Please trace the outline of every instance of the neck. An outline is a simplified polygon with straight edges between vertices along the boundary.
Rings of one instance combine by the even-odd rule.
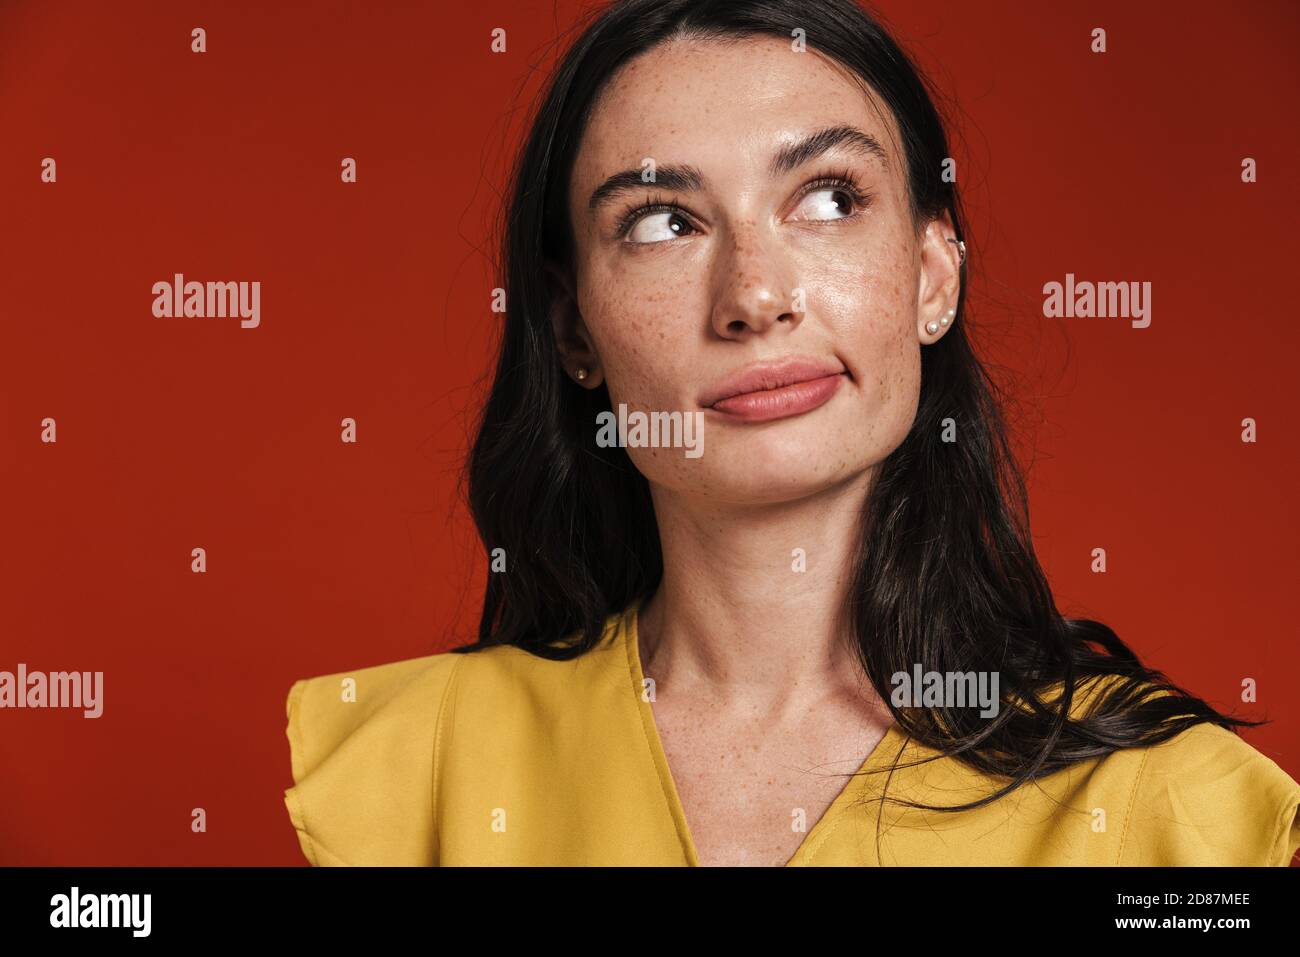
[[[637,622],[643,669],[660,683],[700,689],[723,700],[767,711],[793,707],[833,694],[874,695],[858,662],[844,612],[871,473],[866,473],[844,484],[797,501],[755,506],[722,506],[656,487],[652,491],[664,562],[661,586],[642,606]]]

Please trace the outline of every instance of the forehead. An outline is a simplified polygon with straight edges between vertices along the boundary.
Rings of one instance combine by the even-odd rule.
[[[841,125],[853,126],[875,137],[887,151],[890,172],[898,177],[902,167],[896,124],[858,78],[841,65],[811,49],[796,53],[789,42],[778,37],[764,36],[725,41],[674,40],[658,46],[624,65],[609,81],[596,100],[576,157],[570,183],[576,208],[582,209],[591,190],[606,176],[652,157],[657,164],[689,163],[702,169],[711,181],[723,182],[765,171],[772,153],[780,146],[814,130]]]

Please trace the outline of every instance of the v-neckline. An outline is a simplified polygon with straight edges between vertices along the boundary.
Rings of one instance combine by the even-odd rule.
[[[635,600],[625,614],[622,629],[629,669],[636,693],[633,703],[638,712],[652,761],[689,866],[699,867],[700,863],[689,825],[654,717],[652,705],[642,698],[645,678],[640,660],[638,622],[640,609],[645,598]],[[783,867],[801,866],[822,842],[821,835],[831,830],[859,781],[859,775],[872,769],[882,758],[888,745],[896,741],[900,733],[896,723],[892,723],[867,756],[855,775],[850,778],[802,840]]]

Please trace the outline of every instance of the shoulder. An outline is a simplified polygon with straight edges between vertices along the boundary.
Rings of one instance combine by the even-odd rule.
[[[293,787],[284,791],[284,801],[306,859],[314,865],[345,865],[384,862],[416,865],[432,854],[432,827],[424,825],[425,789],[432,781],[433,743],[446,692],[463,655],[442,653],[299,679],[292,684],[285,703]]]
[[[1011,801],[1009,807],[1020,809],[1015,836],[1008,835],[1005,847],[1017,863],[1076,863],[1134,866],[1286,866],[1300,847],[1300,785],[1273,760],[1229,729],[1201,722],[1156,745],[1123,748],[1064,768],[1038,780],[1037,786]],[[1125,684],[1117,675],[1076,684],[1070,714],[1077,719],[1087,716],[1105,692]],[[960,772],[936,780],[945,788],[969,786],[971,799],[1006,782],[963,767]],[[989,806],[990,820],[1004,820],[992,812],[998,802]],[[952,803],[946,792],[933,802]]]
[[[531,726],[521,718],[529,702],[562,701],[573,688],[574,673],[584,670],[583,658],[554,662],[509,645],[465,653],[446,652],[299,679],[290,686],[285,703],[293,786],[284,790],[284,802],[305,858],[314,865],[430,866],[438,861],[438,830],[434,815],[438,784],[459,710],[463,731],[500,735]]]
[[[1213,724],[1199,724],[1160,744],[1131,751],[1137,765],[1117,863],[1123,865],[1196,866],[1235,865],[1287,865],[1300,847],[1300,785],[1274,761],[1231,731]]]

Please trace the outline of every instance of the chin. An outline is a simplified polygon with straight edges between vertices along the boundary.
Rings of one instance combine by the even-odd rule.
[[[808,417],[798,417],[753,425],[716,425],[707,433],[706,456],[716,458],[715,467],[725,466],[728,472],[782,475],[828,474],[861,457],[862,450],[848,448],[845,441],[861,435],[862,425],[828,418],[814,424]]]
[[[770,505],[802,500],[839,486],[855,473],[836,459],[834,469],[809,468],[810,458],[774,458],[755,461],[750,458],[724,458],[720,455],[701,472],[672,483],[678,493],[732,505]]]

